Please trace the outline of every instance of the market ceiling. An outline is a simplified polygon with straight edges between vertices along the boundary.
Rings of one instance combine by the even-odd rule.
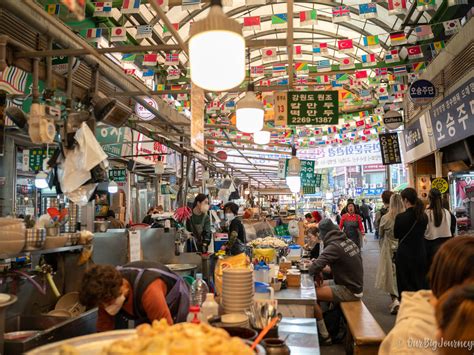
[[[211,155],[220,149],[231,150],[238,156],[246,155],[250,158],[234,165],[216,162],[216,166],[233,167],[235,175],[244,178],[258,175],[258,181],[275,186],[279,181],[276,170],[256,165],[256,158],[262,154],[289,155],[291,141],[303,148],[325,144],[344,144],[375,139],[381,127],[376,109],[385,106],[397,108],[410,77],[418,75],[449,38],[442,22],[464,14],[468,5],[448,6],[447,1],[422,0],[406,1],[402,0],[378,1],[367,6],[363,0],[325,1],[301,1],[224,0],[224,13],[242,23],[250,58],[249,79],[261,93],[268,112],[266,128],[272,130],[272,145],[263,148],[252,143],[249,136],[239,133],[232,124],[232,111],[247,85],[226,93],[207,93],[208,116],[206,132]],[[123,12],[124,4],[138,1],[86,2],[85,21],[73,20],[65,8],[56,1],[41,0],[36,2],[57,21],[61,21],[79,36],[84,38],[103,55],[111,59],[127,74],[145,83],[151,95],[165,95],[166,100],[176,101],[177,110],[183,113],[189,109],[189,89],[187,44],[191,23],[206,17],[209,11],[209,1],[174,0],[150,2],[142,0],[136,13]],[[341,105],[340,112],[349,114],[342,117],[337,127],[302,127],[298,128],[276,127],[271,120],[273,91],[293,89],[338,89]],[[381,76],[386,76],[391,89],[401,91],[392,99],[381,103],[374,85]],[[421,56],[407,58],[406,45],[420,45]],[[181,117],[177,123],[182,135],[189,137],[189,128]],[[406,77],[396,77],[392,69],[396,65],[405,68]],[[141,95],[141,91],[132,90],[128,92],[115,91],[118,97]],[[177,136],[168,131],[161,138],[177,142]],[[394,62],[387,59],[395,49],[401,60]],[[339,66],[346,58],[355,65],[343,69]],[[393,34],[405,33],[406,40],[398,43]],[[426,24],[423,37],[419,37],[417,26]],[[70,49],[70,55],[88,54],[78,49]],[[145,125],[135,120],[132,125],[136,128]],[[293,48],[293,55],[288,55],[288,48]],[[356,81],[358,72],[364,80]],[[362,130],[359,124],[361,120],[365,122]]]

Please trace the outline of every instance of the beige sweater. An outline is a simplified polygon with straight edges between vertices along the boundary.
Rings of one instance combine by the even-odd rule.
[[[437,354],[435,350],[426,344],[432,344],[436,342],[437,327],[435,318],[434,309],[430,302],[432,294],[430,290],[423,290],[415,292],[404,292],[402,296],[402,300],[394,328],[389,333],[385,338],[379,349],[379,355],[391,355],[396,354],[400,355],[411,354]]]

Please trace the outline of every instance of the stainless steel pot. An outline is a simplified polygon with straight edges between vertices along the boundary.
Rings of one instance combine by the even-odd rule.
[[[166,264],[165,266],[167,267],[172,271],[181,276],[192,276],[197,266],[196,264]]]

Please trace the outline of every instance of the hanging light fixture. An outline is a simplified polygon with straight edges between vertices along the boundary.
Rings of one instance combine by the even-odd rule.
[[[301,179],[300,175],[301,169],[301,161],[296,156],[296,148],[293,144],[292,149],[292,156],[288,163],[288,170],[286,178],[286,182],[289,187],[291,192],[296,193],[300,192],[301,186]]]
[[[262,130],[264,123],[264,107],[262,102],[258,100],[254,92],[253,84],[249,84],[248,90],[246,93],[244,98],[240,100],[237,104],[236,111],[236,126],[238,130],[247,133],[254,133]]]
[[[163,175],[165,170],[165,168],[163,162],[161,160],[161,156],[156,163],[154,169],[155,174],[158,175]]]
[[[36,174],[35,179],[35,187],[38,189],[43,189],[48,187],[49,186],[47,180],[48,175],[43,171],[40,171]]]
[[[254,142],[257,144],[261,145],[265,145],[269,143],[270,141],[271,135],[269,131],[260,130],[262,131],[255,132],[253,136],[254,138]]]
[[[208,16],[204,19],[193,23],[190,30],[189,51],[191,78],[192,82],[203,89],[211,91],[225,91],[240,85],[245,78],[245,40],[242,34],[242,26],[236,21],[228,17],[222,10],[222,4],[220,0],[211,0],[211,7]]]
[[[114,194],[112,193],[117,193],[118,191],[118,187],[117,183],[113,180],[111,180],[108,185],[108,192]]]

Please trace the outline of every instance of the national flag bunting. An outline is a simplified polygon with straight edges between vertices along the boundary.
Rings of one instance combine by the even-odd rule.
[[[403,66],[397,66],[393,67],[393,73],[395,76],[399,76],[406,75],[407,73],[407,69],[405,65],[401,65]]]
[[[177,53],[167,53],[165,59],[165,65],[174,65],[179,64],[179,54]]]
[[[250,71],[251,78],[252,77],[256,77],[264,75],[264,66],[251,66]]]
[[[418,59],[423,58],[423,53],[420,45],[414,45],[416,46],[411,46],[407,48],[408,56],[409,59]]]
[[[316,9],[312,9],[314,10],[303,11],[299,13],[300,22],[300,26],[311,26],[317,24],[317,11]]]
[[[276,59],[277,55],[277,49],[276,47],[273,47],[269,48],[264,48],[262,51],[262,60],[265,62],[272,61]]]
[[[414,31],[418,41],[428,40],[429,39],[433,39],[434,37],[434,35],[432,31],[431,25],[420,25],[416,27]]]
[[[201,0],[182,0],[182,9],[183,11],[190,10],[196,10],[201,8]]]
[[[86,37],[89,41],[93,42],[97,42],[99,40],[102,35],[102,28],[91,28],[86,30]]]
[[[350,10],[348,6],[337,6],[332,8],[332,22],[334,23],[345,22],[350,20]]]
[[[361,62],[363,67],[368,67],[376,64],[377,61],[376,54],[372,53],[371,54],[367,54],[361,55]]]
[[[344,53],[349,53],[353,52],[354,46],[353,48],[353,43],[352,39],[346,39],[342,40],[338,40],[337,42],[338,50]]]
[[[302,51],[302,46],[300,45],[295,45],[294,47],[293,54],[294,58],[301,58],[303,54]]]
[[[168,29],[166,25],[163,25],[163,38],[171,37],[172,35],[172,34],[169,29]],[[172,23],[172,27],[177,31],[179,30],[179,23]]]
[[[124,73],[127,75],[134,75],[136,70],[137,69],[124,69]]]
[[[330,71],[331,69],[331,67],[330,60],[326,59],[324,60],[320,60],[316,62],[317,67],[317,71],[319,72]]]
[[[283,64],[274,64],[272,67],[272,76],[282,76],[286,75],[286,66]]]
[[[126,41],[127,39],[127,33],[124,27],[115,27],[111,29],[110,40],[110,42]]]
[[[341,83],[339,84],[344,84],[349,82],[349,74],[345,73],[340,73],[342,74],[336,74],[336,82]]]
[[[150,77],[154,77],[154,73],[155,73],[153,69],[147,69],[142,72],[142,76],[145,77],[149,78]]]
[[[375,75],[378,77],[386,77],[388,74],[388,70],[385,66],[385,68],[375,68]]]
[[[308,73],[309,71],[308,63],[306,62],[300,62],[295,64],[295,70],[296,72],[304,74],[304,73]]]
[[[158,59],[158,54],[154,53],[152,54],[146,54],[144,55],[142,65],[145,66],[156,66]]]
[[[440,53],[443,48],[445,48],[445,42],[443,41],[438,41],[430,44],[430,50],[432,51],[433,55]]]
[[[94,5],[94,11],[93,16],[98,17],[111,17],[112,15],[112,4],[111,0],[106,2],[95,2]]]
[[[122,9],[121,7],[121,12],[124,14],[139,13],[139,11],[141,0],[123,0]]]
[[[323,75],[315,77],[315,79],[316,83],[321,84],[328,84],[330,83],[330,79],[328,75]]]
[[[140,25],[142,26],[137,26],[137,32],[135,38],[138,39],[151,38],[153,34],[153,27],[150,25]]]
[[[443,24],[445,35],[449,36],[454,34],[458,32],[459,31],[461,27],[460,20],[458,19],[455,19],[451,20],[443,22]]]
[[[168,68],[167,71],[167,80],[175,80],[180,78],[181,70],[179,69],[172,68]]]
[[[52,15],[56,15],[56,16],[60,14],[60,10],[61,6],[60,4],[49,4],[47,5],[46,6],[46,10],[48,14]]]
[[[374,114],[377,115],[382,115],[386,112],[385,111],[383,107],[375,107],[374,110]]]
[[[436,4],[436,0],[417,0],[416,2],[417,10],[419,11],[436,10],[437,6]]]
[[[413,72],[417,73],[422,72],[425,68],[426,70],[426,63],[424,62],[417,62],[419,63],[414,63],[412,64],[412,68]]]
[[[178,93],[177,96],[177,100],[180,101],[184,101],[188,100],[188,94],[186,93]],[[227,103],[226,104],[227,106]]]
[[[272,28],[281,28],[286,27],[288,21],[287,14],[285,13],[282,13],[278,14],[273,14],[271,17],[271,24]]]
[[[377,10],[376,3],[370,2],[372,3],[369,3],[359,4],[359,16],[362,18],[367,19],[376,18],[377,16]]]
[[[260,30],[261,28],[261,20],[260,16],[251,16],[249,17],[244,17],[243,28],[244,32],[246,30],[252,31],[250,30]]]
[[[340,65],[340,70],[348,69],[352,69],[355,68],[354,59],[351,57],[347,57],[339,59]]]
[[[392,49],[394,50],[389,50],[385,55],[385,62],[388,63],[393,63],[398,62],[400,61],[399,52],[397,49]]]
[[[164,11],[168,11],[169,7],[169,0],[156,0],[157,5]]]
[[[355,72],[355,75],[356,79],[366,79],[368,76],[367,70],[359,70]]]
[[[313,46],[313,53],[318,54],[328,54],[328,44],[323,42],[321,43],[314,43]]]
[[[406,0],[388,0],[388,13],[391,15],[399,14],[403,14],[407,12]]]
[[[126,53],[122,55],[121,61],[124,62],[134,62],[136,58],[136,54],[130,53]]]
[[[369,36],[364,36],[363,38],[363,42],[364,46],[369,47],[379,47],[379,39],[378,35],[371,35]]]
[[[306,77],[297,77],[296,80],[296,84],[301,85],[307,85],[308,83],[308,78]]]
[[[391,46],[393,46],[402,45],[407,43],[407,39],[405,33],[403,32],[397,32],[395,33],[390,33],[389,38],[390,38]]]
[[[407,89],[406,85],[402,84],[396,84],[392,86],[392,92],[395,93],[405,92]]]

